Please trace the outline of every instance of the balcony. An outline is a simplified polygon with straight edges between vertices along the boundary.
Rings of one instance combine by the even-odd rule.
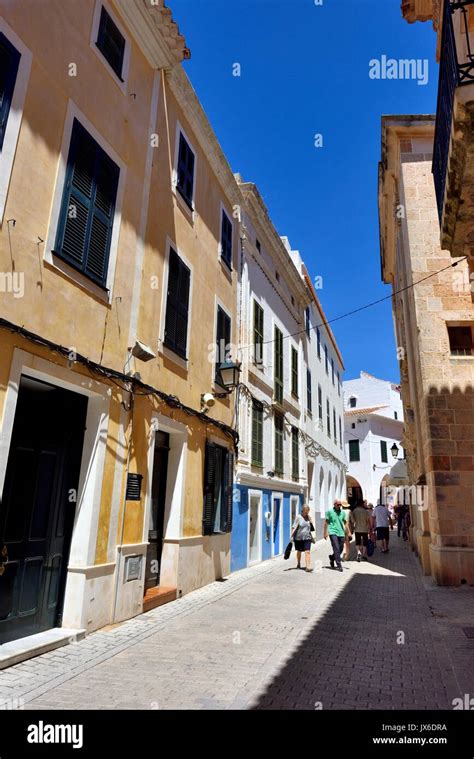
[[[450,251],[453,257],[474,253],[474,32],[474,0],[444,0],[436,126],[433,157],[433,172],[441,231],[441,247]]]

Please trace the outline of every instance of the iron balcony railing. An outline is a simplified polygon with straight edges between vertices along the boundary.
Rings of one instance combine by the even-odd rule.
[[[437,112],[432,169],[433,173],[440,224],[442,218],[449,153],[455,91],[457,87],[474,83],[474,56],[471,50],[469,34],[468,11],[467,6],[474,4],[474,0],[444,0],[440,65],[437,106]],[[459,14],[459,28],[466,42],[466,49],[460,62],[456,43],[454,25],[455,14]]]

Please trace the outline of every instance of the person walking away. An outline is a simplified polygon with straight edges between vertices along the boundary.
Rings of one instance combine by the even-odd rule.
[[[315,531],[310,519],[310,510],[308,505],[303,505],[301,513],[297,516],[293,525],[293,531],[291,537],[294,541],[295,547],[297,554],[297,569],[302,569],[301,564],[301,558],[303,551],[305,555],[306,572],[312,572],[311,565],[311,557],[310,552],[313,541],[311,532]]]
[[[399,504],[397,508],[396,514],[397,520],[397,531],[398,537],[405,536],[405,519],[407,510],[405,504]]]
[[[336,565],[338,571],[342,572],[341,555],[344,545],[344,540],[348,532],[348,527],[346,523],[346,516],[342,506],[342,502],[335,499],[334,507],[327,512],[324,527],[324,539],[330,538],[332,553],[329,557],[331,568]]]
[[[389,529],[394,527],[390,515],[389,511],[386,505],[379,503],[374,510],[374,515],[376,534],[377,541],[381,541],[382,545],[381,553],[386,553],[390,550],[388,548],[389,538]]]
[[[363,502],[359,501],[357,506],[350,515],[351,527],[355,534],[355,540],[357,552],[357,560],[359,563],[362,559],[368,562],[367,550],[369,535],[371,528],[371,517],[368,508],[365,508]]]
[[[348,527],[348,534],[346,534],[344,541],[344,547],[342,555],[342,561],[348,561],[350,556],[350,546],[352,537],[352,533],[350,521],[351,510],[350,505],[347,501],[342,501],[342,507],[345,514],[346,523]]]

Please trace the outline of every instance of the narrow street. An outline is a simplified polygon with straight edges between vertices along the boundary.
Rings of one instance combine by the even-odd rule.
[[[409,547],[392,533],[390,554],[382,556],[378,550],[370,563],[347,562],[343,574],[328,569],[328,545],[322,541],[313,548],[314,574],[294,570],[294,556],[288,562],[278,559],[247,569],[118,626],[93,633],[81,641],[0,672],[0,698],[9,709],[14,698],[27,709],[415,709],[424,710],[453,709],[452,699],[474,693],[474,673],[471,665],[474,640],[464,628],[474,628],[474,588],[438,588],[422,575],[416,558]]]

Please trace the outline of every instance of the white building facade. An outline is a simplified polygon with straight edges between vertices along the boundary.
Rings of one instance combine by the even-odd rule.
[[[331,420],[334,406],[340,400],[335,419],[342,417],[342,388],[339,397],[336,385],[332,385],[331,374],[324,371],[324,345],[327,345],[329,368],[334,358],[335,377],[344,370],[336,344],[323,329],[321,333],[322,354],[317,358],[316,332],[308,334],[308,314],[315,325],[318,320],[318,305],[299,256],[292,251],[287,240],[278,236],[255,184],[242,182],[238,176],[242,197],[242,236],[239,278],[239,350],[242,363],[236,420],[239,442],[235,481],[231,546],[231,570],[235,571],[283,553],[291,533],[291,526],[303,503],[308,501],[320,535],[322,530],[318,516],[325,511],[331,497],[345,488],[342,439],[334,443],[331,421],[331,439],[318,424],[318,381],[324,394],[324,405],[330,396]],[[310,370],[311,386],[307,387]]]
[[[400,387],[388,381],[378,379],[362,371],[359,379],[344,382],[344,401],[345,447],[348,464],[347,481],[348,500],[352,503],[361,497],[374,505],[387,497],[383,487],[393,485],[400,474],[400,468],[404,471],[403,429],[404,425],[403,408],[400,392]],[[393,454],[394,443],[397,447],[399,465]]]

